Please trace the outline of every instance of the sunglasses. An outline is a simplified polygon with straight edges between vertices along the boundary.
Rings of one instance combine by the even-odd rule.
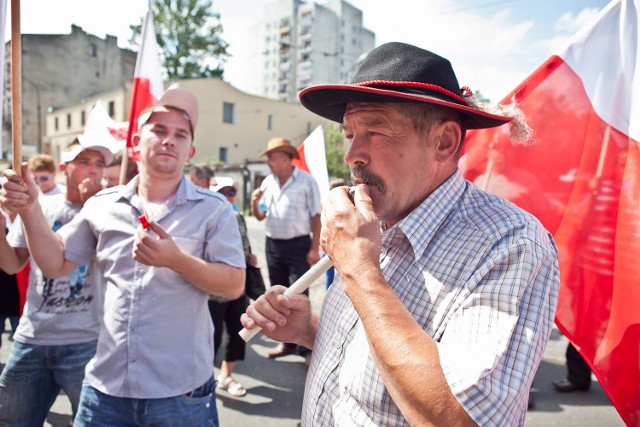
[[[46,182],[49,181],[50,176],[43,175],[45,176],[36,176],[34,177],[36,181],[42,182]]]
[[[236,189],[232,188],[228,189],[220,190],[220,194],[221,193],[226,196],[235,196],[237,193]]]

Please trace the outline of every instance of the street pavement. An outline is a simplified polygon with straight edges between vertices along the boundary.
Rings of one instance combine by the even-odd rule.
[[[221,426],[240,427],[250,426],[271,427],[299,427],[306,371],[303,357],[291,355],[275,360],[268,359],[267,354],[277,343],[258,334],[247,346],[246,360],[237,364],[234,377],[247,388],[249,394],[240,398],[232,396],[222,390],[217,390],[217,404]],[[572,427],[585,426],[614,427],[625,426],[601,386],[595,380],[589,392],[557,393],[553,389],[550,381],[564,377],[565,372],[564,357],[567,341],[558,331],[554,329],[532,387],[533,408],[526,414],[525,427],[551,427],[555,426]],[[259,264],[268,284],[264,250],[264,225],[251,217],[246,217],[253,252],[259,256]],[[67,426],[71,418],[71,409],[67,398],[61,393],[51,410],[45,426]],[[324,293],[324,278],[320,278],[311,286],[310,295],[314,308],[319,310]],[[0,367],[5,365],[11,343],[5,332],[0,353]],[[216,376],[220,361],[220,357],[216,357]]]

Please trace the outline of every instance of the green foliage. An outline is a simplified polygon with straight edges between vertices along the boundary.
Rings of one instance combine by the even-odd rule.
[[[224,70],[224,63],[229,55],[227,51],[228,45],[221,37],[223,29],[219,14],[213,13],[212,8],[212,0],[149,0],[149,6],[154,18],[154,24],[158,44],[162,51],[161,59],[167,73],[168,80],[185,79],[207,77],[222,77]],[[139,45],[142,28],[142,22],[138,25],[131,25],[132,35],[129,41],[134,45]]]
[[[348,166],[344,161],[344,156],[347,148],[347,144],[339,126],[331,124],[328,128],[325,140],[326,144],[325,149],[326,149],[327,167],[329,176],[333,178],[342,178],[349,181],[350,177],[350,171]]]

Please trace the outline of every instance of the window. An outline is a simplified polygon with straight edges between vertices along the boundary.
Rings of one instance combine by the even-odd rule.
[[[235,105],[232,103],[224,102],[223,105],[223,123],[235,124]]]
[[[58,117],[55,117],[54,122],[54,127],[56,131],[59,130],[59,121]]]
[[[219,161],[226,163],[228,162],[228,148],[226,147],[220,147],[219,150]]]
[[[272,130],[273,126],[273,115],[269,114],[268,117],[267,124],[267,128],[268,130]]]
[[[86,121],[86,113],[83,109],[83,111],[81,111],[81,125],[84,126]]]
[[[113,118],[115,114],[115,102],[113,101],[109,101],[108,106],[108,113],[111,118]]]
[[[97,56],[97,46],[95,44],[91,44],[90,47],[90,56],[95,57]]]
[[[67,115],[67,129],[70,129],[71,127],[71,123],[72,123],[71,119],[71,115],[69,112]]]

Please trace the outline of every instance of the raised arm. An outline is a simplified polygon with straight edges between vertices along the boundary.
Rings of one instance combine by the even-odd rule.
[[[22,177],[11,170],[5,170],[4,174],[7,179],[0,194],[0,203],[9,210],[19,214],[23,223],[27,240],[27,244],[32,257],[46,276],[53,278],[62,277],[71,273],[79,265],[68,261],[64,257],[64,246],[62,241],[50,227],[38,201],[38,190],[28,171],[28,163],[22,162]]]
[[[381,241],[379,221],[375,215],[366,186],[360,186],[355,195],[355,206],[350,200],[346,190],[333,189],[328,203],[324,206],[321,243],[325,251],[332,260],[343,281],[345,291],[362,321],[373,359],[392,398],[411,425],[430,425],[471,426],[476,425],[454,396],[445,377],[436,343],[420,326],[402,303],[382,274],[379,262]]]

